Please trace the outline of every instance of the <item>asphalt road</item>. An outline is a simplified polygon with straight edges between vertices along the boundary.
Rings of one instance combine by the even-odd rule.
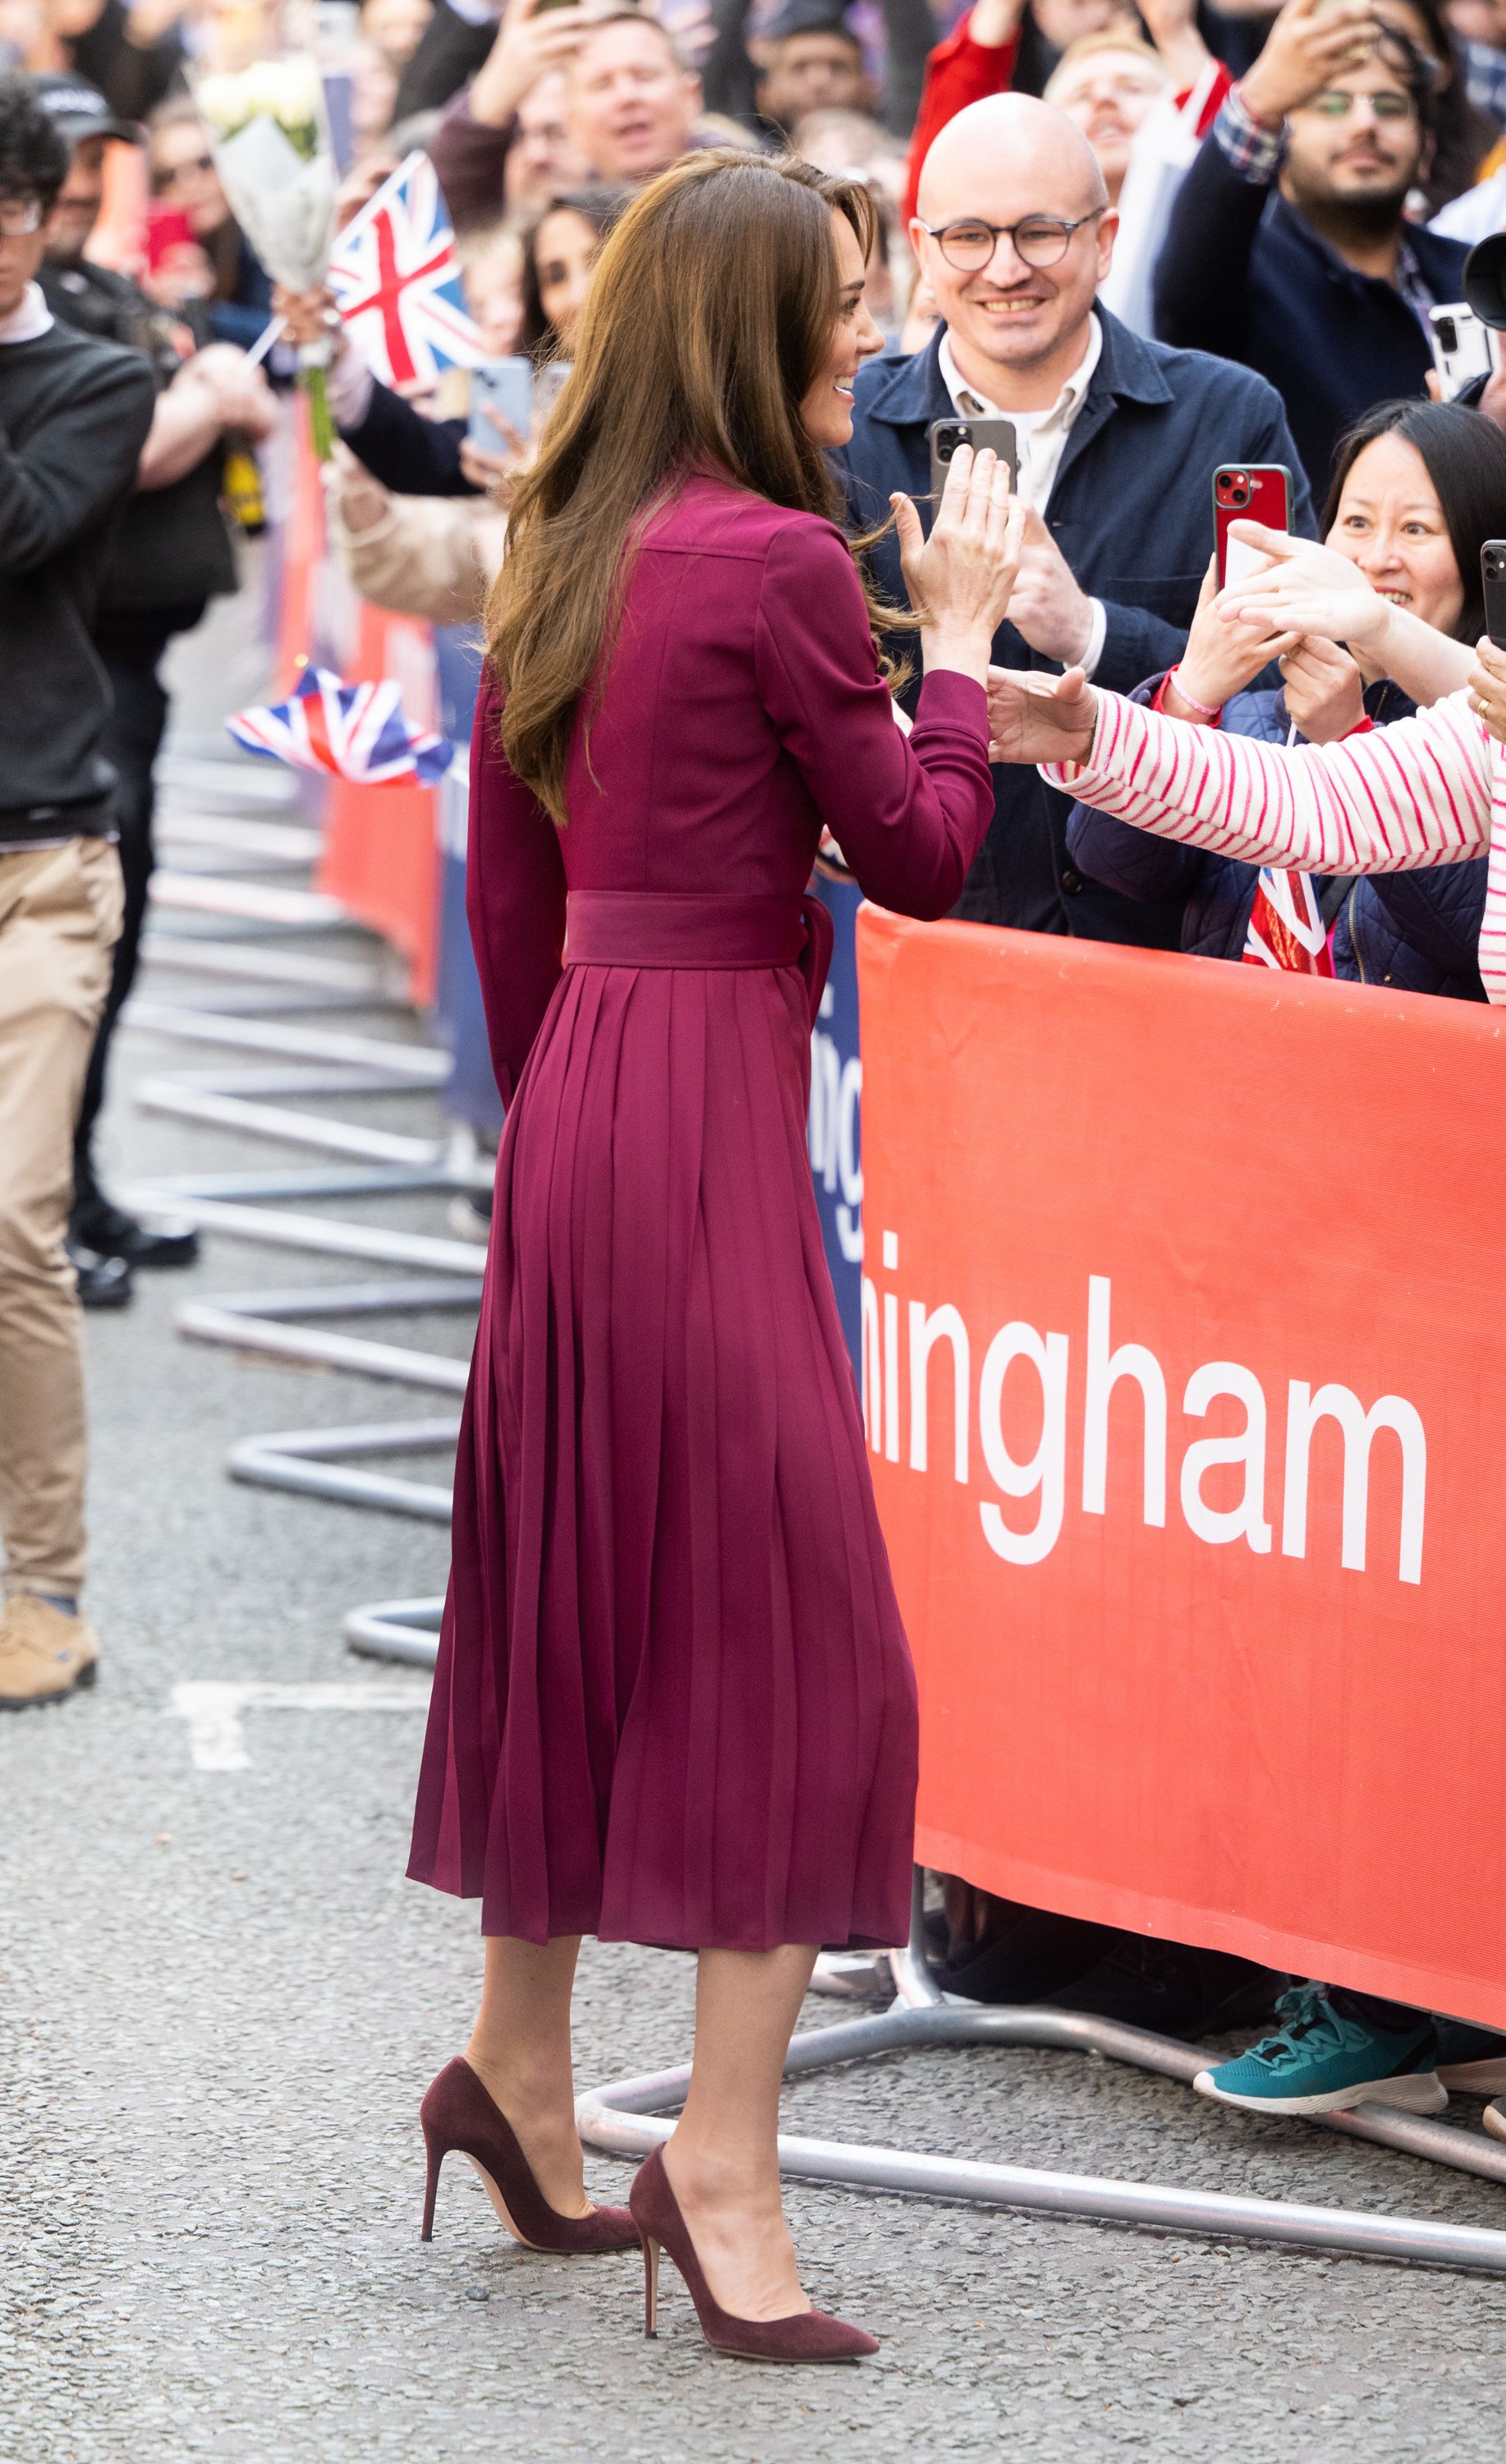
[[[971,2456],[1083,2459],[1500,2459],[1506,2282],[793,2186],[789,2200],[813,2298],[868,2324],[884,2340],[876,2363],[844,2372],[762,2370],[710,2357],[672,2275],[657,2344],[643,2342],[636,2260],[564,2261],[523,2254],[502,2235],[468,2167],[446,2172],[435,2242],[422,2247],[419,2096],[467,2033],[479,1965],[474,1913],[403,1880],[425,1681],[348,1658],[339,1620],[353,1603],[443,1587],[442,1529],[229,1484],[224,1455],[245,1434],[408,1413],[412,1394],[186,1344],[172,1319],[189,1295],[349,1277],[349,1267],[214,1237],[193,1272],[146,1279],[129,1314],[92,1320],[94,1611],[106,1655],[97,1692],[0,1725],[0,2457],[7,2463],[448,2464],[448,2458],[645,2458],[652,2464]],[[792,2127],[920,2148],[1506,2226],[1506,2193],[1393,2154],[1213,2109],[1174,2085],[1073,2055],[966,2052],[917,2056],[812,2080],[788,2097]],[[673,1954],[587,1946],[578,2010],[581,2082],[664,2067],[689,2048],[691,1966]],[[133,1110],[132,1080],[195,1056],[140,1033],[123,1044],[109,1133],[116,1178],[286,1161],[280,1151]],[[195,1680],[338,1688],[338,1699],[246,1709],[241,1768],[203,1768],[173,1689]],[[325,1211],[447,1233],[442,1199]],[[429,1098],[368,1100],[359,1116],[422,1132],[435,1121]],[[395,1320],[394,1340],[463,1353],[463,1324]],[[621,2199],[627,2169],[592,2159],[597,2193]],[[807,2025],[845,2015],[813,1999]]]

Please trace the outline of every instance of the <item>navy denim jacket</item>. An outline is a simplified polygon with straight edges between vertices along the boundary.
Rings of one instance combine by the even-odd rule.
[[[1108,628],[1095,681],[1123,692],[1180,655],[1212,548],[1211,474],[1217,462],[1239,459],[1284,463],[1294,471],[1293,530],[1313,537],[1313,512],[1279,400],[1262,377],[1200,353],[1175,350],[1139,337],[1100,306],[1103,349],[1064,448],[1045,518],[1081,589],[1104,602]],[[1046,785],[1034,769],[1000,765],[995,772],[995,818],[954,913],[976,921],[1171,948],[1178,946],[1181,901],[1147,907],[1094,883],[1068,861],[1065,829],[1072,800]],[[835,456],[855,527],[866,530],[887,519],[892,492],[914,496],[928,528],[929,424],[953,412],[938,363],[940,332],[922,354],[874,360],[858,374],[853,440]],[[905,605],[897,540],[891,531],[872,553],[875,578],[885,599]],[[993,645],[997,665],[1056,671],[1006,623]]]

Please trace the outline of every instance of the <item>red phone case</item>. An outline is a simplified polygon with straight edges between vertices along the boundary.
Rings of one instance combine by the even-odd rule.
[[[1212,481],[1217,584],[1219,590],[1225,586],[1229,526],[1235,520],[1251,519],[1276,531],[1287,532],[1290,526],[1291,475],[1285,466],[1226,465],[1216,467]]]

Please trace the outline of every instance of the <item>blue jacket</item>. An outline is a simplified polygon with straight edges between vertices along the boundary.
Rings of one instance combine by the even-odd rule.
[[[1295,466],[1294,529],[1312,537],[1314,519],[1279,400],[1261,378],[1201,354],[1176,351],[1136,336],[1100,306],[1103,349],[1063,451],[1045,517],[1080,587],[1104,602],[1108,627],[1095,680],[1122,692],[1179,656],[1212,548],[1211,472],[1223,460],[1277,461]],[[1046,786],[1034,769],[1000,765],[995,772],[995,818],[954,913],[971,920],[1108,940],[1177,948],[1182,901],[1148,908],[1095,884],[1067,861],[1065,825],[1072,800]],[[953,411],[938,364],[939,334],[920,355],[874,360],[857,377],[853,440],[836,455],[855,525],[865,530],[888,519],[891,492],[909,493],[928,528],[929,425]],[[906,604],[897,540],[891,530],[872,554],[875,578],[884,598]],[[996,664],[1056,671],[1006,623],[993,642]]]
[[[1342,978],[1434,995],[1484,1001],[1476,953],[1484,907],[1488,858],[1464,864],[1366,877],[1332,886],[1340,898],[1332,937],[1335,971]],[[1067,829],[1068,855],[1079,869],[1126,896],[1157,907],[1179,898],[1183,904],[1180,947],[1190,954],[1238,961],[1242,955],[1258,880],[1258,867],[1163,838],[1080,803],[1074,806]],[[1222,715],[1226,731],[1285,745],[1290,724],[1282,693],[1252,690],[1231,698]],[[1415,705],[1387,681],[1365,689],[1365,710],[1377,726],[1411,715]],[[1139,687],[1130,698],[1148,703],[1162,681],[1157,675]],[[1320,900],[1333,913],[1326,877],[1313,876]]]
[[[1235,172],[1210,133],[1177,191],[1154,276],[1155,331],[1168,342],[1217,353],[1267,376],[1282,397],[1302,465],[1320,500],[1326,492],[1337,437],[1381,400],[1422,396],[1432,355],[1419,317],[1391,282],[1352,271],[1279,192]],[[1409,224],[1405,234],[1425,287],[1438,305],[1461,299],[1465,245]]]

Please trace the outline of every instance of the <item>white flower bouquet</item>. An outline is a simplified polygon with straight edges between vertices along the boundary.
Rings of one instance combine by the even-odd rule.
[[[242,71],[207,74],[194,84],[194,99],[208,134],[222,186],[234,217],[268,272],[286,289],[306,292],[324,283],[334,237],[338,173],[318,71],[310,57],[290,57],[255,63]],[[315,446],[321,459],[329,459],[334,446],[325,383],[330,345],[316,342],[300,349],[301,380],[309,395]]]

